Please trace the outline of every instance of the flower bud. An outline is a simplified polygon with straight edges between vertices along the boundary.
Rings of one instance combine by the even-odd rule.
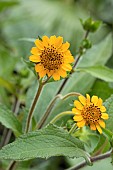
[[[81,19],[80,20],[82,25],[84,29],[85,30],[91,32],[96,32],[100,25],[101,25],[101,21],[95,21],[91,18],[88,18],[88,19],[84,21]]]
[[[67,129],[70,130],[72,127],[74,123],[75,122],[71,119],[69,119],[66,124]]]
[[[84,39],[81,44],[83,48],[87,49],[91,48],[92,44],[91,43],[88,39]]]

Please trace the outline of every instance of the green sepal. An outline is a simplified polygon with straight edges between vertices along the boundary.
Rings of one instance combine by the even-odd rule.
[[[81,19],[80,20],[82,25],[84,29],[85,30],[91,32],[96,32],[99,27],[100,27],[101,23],[101,21],[94,21],[91,17],[89,18],[84,21]]]

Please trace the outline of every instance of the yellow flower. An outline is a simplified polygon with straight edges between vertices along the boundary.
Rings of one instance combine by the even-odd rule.
[[[77,100],[74,101],[74,106],[76,107],[72,109],[72,112],[76,114],[75,115],[73,118],[75,122],[76,120],[78,128],[79,127],[82,127],[86,125],[90,126],[91,131],[92,130],[96,130],[97,129],[101,135],[102,131],[101,127],[104,128],[105,128],[105,121],[104,123],[103,119],[108,119],[108,115],[106,112],[105,114],[106,110],[106,108],[101,104],[103,103],[102,99],[97,97],[98,96],[92,96],[91,100],[90,97],[87,93],[86,95],[86,99],[84,96],[79,96],[79,101]]]
[[[72,69],[72,65],[71,67],[70,63],[74,62],[74,59],[71,53],[68,49],[70,45],[68,42],[67,42],[63,44],[63,38],[59,36],[60,37],[56,37],[55,35],[49,38],[46,36],[44,36],[42,37],[42,41],[38,39],[35,40],[35,43],[36,47],[33,47],[31,50],[32,55],[29,58],[29,60],[35,63],[36,63],[35,68],[36,72],[38,72],[40,77],[41,78],[45,76],[46,74],[48,77],[52,76],[54,80],[60,80],[60,76],[64,78],[67,76],[66,70],[67,71],[71,71]]]

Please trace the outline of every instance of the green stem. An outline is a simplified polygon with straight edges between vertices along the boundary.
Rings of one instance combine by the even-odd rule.
[[[81,52],[80,52],[82,48],[83,51],[83,47],[80,47],[79,50],[79,55],[77,57],[73,66],[73,68],[70,73],[70,75],[73,74],[75,68],[76,68],[80,58],[81,58],[82,54]],[[63,89],[69,78],[68,76],[66,79],[65,77],[65,79],[61,85],[56,95],[58,95],[60,92],[61,94],[61,92]],[[89,34],[89,30],[88,32],[87,30],[83,39],[84,40],[86,40]]]
[[[106,138],[107,136],[107,138],[110,142],[113,136],[113,133],[109,130],[105,128],[103,128],[103,133]]]
[[[62,100],[63,100],[71,96],[80,96],[81,94],[76,92],[73,92],[69,93],[64,96],[63,96],[60,94],[59,94],[56,96],[54,98],[50,103],[46,110],[46,111],[43,116],[41,120],[39,122],[36,128],[39,129],[43,126],[49,115],[57,99],[60,98]]]
[[[71,96],[77,96],[77,97],[82,95],[82,94],[75,92],[71,92],[67,94],[62,97],[62,101],[63,100]]]
[[[71,111],[64,111],[66,112],[62,112],[52,119],[50,123],[54,124],[54,123],[62,117],[66,115],[73,115],[75,114]]]
[[[107,158],[110,157],[113,152],[112,148],[111,150],[103,154],[96,156],[90,158],[90,160],[92,163],[98,161],[98,160],[102,160]],[[67,169],[68,170],[79,170],[84,167],[87,166],[87,162],[85,161],[84,161],[80,163],[79,164]]]
[[[38,90],[34,99],[31,107],[29,112],[27,121],[26,126],[25,133],[27,133],[28,132],[30,127],[33,114],[33,112],[35,108],[36,104],[38,100],[43,87],[43,83],[42,85],[40,82]]]
[[[41,81],[39,84],[38,90],[32,104],[28,115],[28,119],[27,119],[25,133],[27,133],[29,131],[31,123],[34,110],[37,102],[41,93],[42,89],[44,85],[47,81],[42,83]]]
[[[14,170],[17,163],[16,161],[12,161],[8,167],[7,170]]]
[[[108,139],[106,137],[106,139],[102,146],[100,146],[100,147],[97,151],[92,154],[92,156],[96,156],[101,154],[105,148],[108,143]]]
[[[69,134],[72,134],[77,128],[76,122],[72,127],[69,132]]]
[[[49,114],[53,107],[55,103],[58,98],[61,98],[61,95],[56,95],[58,96],[54,96],[56,97],[52,100],[47,109],[43,116],[39,122],[36,128],[39,129],[42,127],[46,120],[49,115]]]

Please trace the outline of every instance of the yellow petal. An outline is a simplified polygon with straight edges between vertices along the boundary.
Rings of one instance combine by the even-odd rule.
[[[107,120],[109,117],[110,116],[106,113],[102,113],[101,119],[102,118]]]
[[[103,120],[99,120],[98,122],[101,127],[105,128],[105,122]]]
[[[74,121],[82,121],[83,119],[83,118],[80,114],[80,116],[77,115],[73,117]]]
[[[53,73],[53,75],[52,75],[54,80],[60,80],[60,75],[57,73]]]
[[[48,71],[47,69],[47,74],[49,77],[53,75],[54,71],[55,70],[53,70]]]
[[[100,98],[99,97],[97,104],[98,107],[101,107],[103,102],[104,101]]]
[[[61,77],[65,78],[67,75],[66,71],[65,71],[62,69],[61,68],[58,72]]]
[[[63,52],[67,51],[68,47],[69,49],[70,44],[67,42],[63,44],[62,45],[60,49],[61,52]]]
[[[77,100],[75,100],[74,103],[75,107],[80,110],[84,109],[83,108],[83,105]]]
[[[47,36],[43,36],[43,38],[42,36],[43,44],[46,48],[49,44],[49,40],[50,41],[48,37]]]
[[[68,50],[63,53],[67,56],[72,56],[71,52],[69,51],[71,50]]]
[[[40,55],[41,53],[38,49],[37,47],[32,47],[31,52],[32,54],[36,55]]]
[[[90,98],[89,94],[86,94],[87,102],[89,105],[90,103]]]
[[[100,109],[101,112],[106,112],[106,110],[105,106],[101,106]]]
[[[86,105],[86,98],[84,96],[80,96],[78,97],[80,102],[84,105]]]
[[[94,124],[90,124],[90,129],[92,130],[96,130],[96,126]]]
[[[98,97],[96,96],[92,96],[91,101],[93,103],[95,104],[93,105],[97,105],[98,101]]]
[[[72,66],[69,64],[63,64],[62,67],[64,70],[68,71],[72,70]]]
[[[29,57],[29,60],[36,63],[40,62],[40,56],[32,55]]]
[[[75,61],[74,57],[70,55],[71,56],[64,56],[64,62],[67,63],[71,63]]]
[[[82,120],[78,122],[77,123],[78,128],[79,127],[83,127],[85,125],[86,121],[84,119]]]
[[[44,77],[46,75],[46,71],[44,70],[40,71],[39,74],[40,78]]]
[[[78,115],[79,113],[81,116],[81,111],[75,108],[74,109],[73,107],[72,112]]]
[[[51,36],[50,39],[50,44],[52,44],[50,45],[55,44],[56,38],[55,34],[54,36]]]
[[[39,50],[43,50],[44,48],[42,41],[38,39],[36,39],[35,42],[35,44]]]
[[[63,38],[60,36],[56,38],[55,45],[57,48],[60,48],[63,42]]]
[[[98,125],[100,124],[96,124],[96,127],[99,133],[102,134],[102,130],[100,126]]]
[[[40,72],[40,71],[44,70],[41,64],[37,64],[36,66],[35,64],[35,68],[36,72]]]

